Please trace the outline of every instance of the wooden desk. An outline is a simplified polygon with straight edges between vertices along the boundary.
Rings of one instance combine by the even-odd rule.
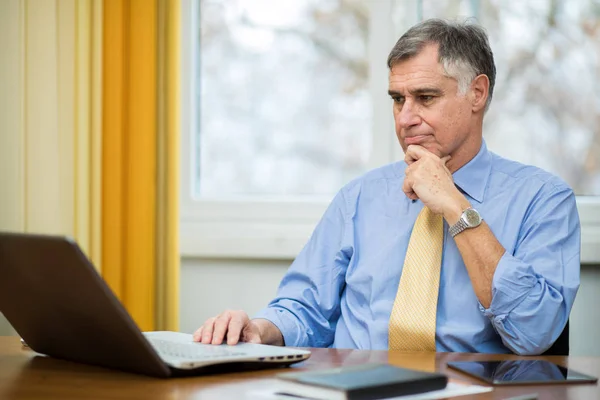
[[[280,369],[199,377],[162,380],[37,356],[33,352],[23,349],[17,337],[0,337],[0,400],[25,399],[145,399],[188,399],[192,400],[229,399],[252,399],[252,393],[271,386],[273,382],[273,375],[290,369]],[[428,370],[435,369],[447,373],[450,377],[481,384],[444,367],[446,362],[456,360],[519,359],[515,356],[499,356],[476,354],[442,353],[419,354],[379,351],[312,349],[313,353],[310,359],[294,367],[294,369],[319,369],[336,366],[358,364],[369,362],[385,362],[404,367]],[[497,388],[493,391],[475,396],[465,396],[456,398],[461,400],[476,399],[502,399],[523,394],[538,393],[540,399],[600,399],[600,388],[598,384],[527,386],[507,388]],[[600,376],[600,357],[547,357],[543,358],[595,376]]]

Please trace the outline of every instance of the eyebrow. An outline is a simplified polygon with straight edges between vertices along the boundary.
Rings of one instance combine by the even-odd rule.
[[[415,96],[422,95],[430,95],[441,96],[443,93],[443,91],[437,88],[431,88],[425,87],[423,88],[418,88],[413,90],[409,90],[409,93]],[[388,90],[388,94],[393,97],[396,96],[404,96],[401,92],[390,90]]]

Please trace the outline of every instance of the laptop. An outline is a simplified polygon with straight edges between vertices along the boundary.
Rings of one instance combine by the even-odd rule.
[[[142,332],[75,242],[67,237],[9,233],[0,233],[0,310],[29,347],[34,351],[51,357],[162,378],[280,367],[306,360],[310,355],[310,351],[292,348],[246,343],[235,345],[207,345],[193,342],[191,334],[165,331]]]

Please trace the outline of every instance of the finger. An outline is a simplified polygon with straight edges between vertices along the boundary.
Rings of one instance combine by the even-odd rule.
[[[225,312],[215,320],[214,329],[212,340],[212,344],[217,345],[222,344],[223,340],[228,329],[231,318],[231,312]]]
[[[244,342],[250,343],[261,344],[262,342],[259,333],[250,329],[246,329],[248,331],[243,334],[243,338]]]
[[[247,319],[242,315],[237,314],[231,318],[231,321],[229,325],[229,329],[227,335],[227,345],[234,345],[238,343],[242,335],[242,331],[247,323]]]
[[[443,165],[443,168],[446,173],[449,177],[453,179],[452,177],[452,173],[449,169],[447,165]]]
[[[427,150],[423,147],[419,145],[409,145],[405,153],[405,162],[410,165],[411,164],[420,159],[432,153]]]
[[[203,328],[202,326],[196,330],[193,335],[193,341],[198,342],[200,342],[202,338],[202,332]]]
[[[412,191],[405,193],[408,198],[412,200],[417,200],[419,199],[417,194],[413,191]]]
[[[248,319],[248,323],[246,323],[242,331],[242,339],[244,342],[251,343],[262,344],[262,339],[260,335],[260,330],[257,324],[254,323]]]
[[[210,344],[212,340],[213,334],[214,325],[216,318],[213,317],[206,321],[202,328],[202,343],[205,344]]]
[[[405,178],[402,187],[402,189],[405,194],[413,191],[412,188],[411,182],[409,182],[409,177]]]
[[[407,165],[409,165],[409,166],[416,161],[418,160],[416,159],[414,154],[409,154],[408,151],[405,154],[405,159],[404,159]]]
[[[405,159],[406,164],[410,166],[413,163],[418,160],[417,154],[413,151],[410,151],[409,153],[408,147],[406,153],[405,151],[405,156],[404,161]],[[409,148],[411,147],[410,145]]]
[[[412,188],[412,182],[409,178],[405,178],[402,188],[403,191],[407,197],[413,200],[419,199],[418,198],[418,197]]]

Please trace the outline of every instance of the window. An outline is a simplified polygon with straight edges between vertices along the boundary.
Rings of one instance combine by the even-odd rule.
[[[369,70],[367,52],[369,24],[367,3],[356,0],[270,0],[200,0],[194,12],[199,22],[196,65],[199,76],[196,83],[198,121],[194,134],[194,193],[197,198],[219,198],[235,196],[279,196],[332,195],[346,182],[366,171],[371,143],[371,105],[368,87]]]
[[[387,95],[387,55],[400,34],[423,17],[474,16],[487,28],[494,49],[498,73],[494,99],[485,121],[484,134],[489,147],[501,155],[550,170],[569,182],[576,190],[582,225],[584,261],[600,261],[600,196],[600,162],[600,134],[595,123],[600,120],[600,97],[594,76],[600,57],[600,33],[591,0],[577,0],[566,4],[550,0],[510,3],[470,0],[421,0],[408,2],[397,0],[278,0],[183,0],[184,80],[181,249],[184,256],[227,257],[293,258],[304,244],[332,196],[345,183],[369,169],[403,157],[394,133],[390,101]]]

